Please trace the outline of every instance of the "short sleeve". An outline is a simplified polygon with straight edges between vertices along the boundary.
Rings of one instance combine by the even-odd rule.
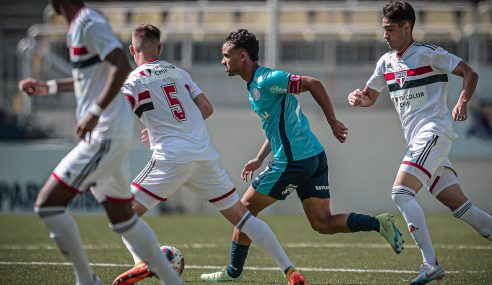
[[[259,84],[260,88],[261,88],[275,94],[284,94],[286,93],[299,94],[300,90],[302,77],[298,75],[292,74],[284,71],[278,70],[273,70],[263,78]]]
[[[185,86],[189,92],[192,99],[195,99],[196,97],[197,96],[203,93],[203,92],[198,86],[192,79],[190,75],[185,71],[183,69],[183,75],[185,82]]]
[[[382,91],[386,85],[386,80],[384,76],[384,57],[381,57],[377,63],[373,74],[368,81],[367,80],[366,86],[378,92]]]
[[[97,54],[101,60],[104,60],[109,53],[118,48],[122,48],[122,45],[116,37],[108,24],[104,22],[92,22],[84,29],[84,33],[88,47],[90,51]]]
[[[452,54],[440,47],[438,47],[432,54],[431,62],[431,66],[434,70],[438,70],[447,73],[451,73],[462,60],[462,59]]]
[[[132,80],[128,78],[123,85],[121,89],[121,92],[126,100],[130,103],[132,110],[135,110],[136,101],[138,94],[138,89],[136,81]]]

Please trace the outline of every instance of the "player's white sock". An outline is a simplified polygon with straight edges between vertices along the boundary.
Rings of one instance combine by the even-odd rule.
[[[51,232],[50,236],[56,243],[60,251],[73,265],[76,277],[76,284],[81,285],[94,284],[94,274],[91,268],[83,247],[77,226],[73,219],[66,211],[66,207],[42,207],[34,209]]]
[[[469,224],[483,236],[487,239],[492,241],[492,218],[491,216],[475,206],[469,201],[464,202],[459,208],[453,211],[454,216],[461,219],[465,221]]]
[[[134,264],[138,264],[141,260],[135,252],[132,247],[124,237],[122,235],[122,239],[129,252],[130,252],[133,258],[134,262]]]
[[[268,225],[261,220],[257,218],[248,211],[247,211],[239,223],[236,227],[243,232],[258,246],[264,250],[273,258],[280,268],[284,271],[288,268],[293,265],[280,245],[276,237]]]
[[[184,283],[179,278],[177,274],[172,268],[163,252],[159,249],[158,242],[154,234],[147,224],[135,215],[131,219],[117,224],[109,225],[113,230],[121,234],[128,243],[134,252],[146,262],[153,273],[154,273],[159,277],[161,284],[172,285],[180,285]]]
[[[406,222],[411,235],[418,247],[420,248],[424,263],[427,263],[432,265],[436,264],[436,256],[426,224],[424,212],[414,196],[415,192],[411,188],[403,186],[395,186],[392,191],[392,198],[402,214]]]

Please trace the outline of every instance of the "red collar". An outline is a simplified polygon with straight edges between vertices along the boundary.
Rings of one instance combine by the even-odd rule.
[[[160,59],[152,58],[154,59],[150,59],[142,63],[143,64],[145,64],[155,62],[159,60]]]
[[[396,55],[397,59],[401,59],[403,56],[410,48],[415,42],[414,43],[413,39],[404,51],[400,53],[401,52],[397,52]]]

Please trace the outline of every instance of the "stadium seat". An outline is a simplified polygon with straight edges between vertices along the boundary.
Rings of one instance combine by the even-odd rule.
[[[240,13],[239,18],[239,25],[244,26],[242,27],[259,28],[264,28],[268,26],[269,21],[269,17],[268,12],[264,11],[244,11]]]
[[[105,9],[107,10],[102,10],[103,14],[106,16],[112,27],[122,27],[127,25],[127,12],[126,10],[114,9]]]
[[[423,24],[425,27],[429,29],[434,28],[452,28],[456,27],[457,24],[455,12],[452,10],[429,10],[425,12],[425,18]]]
[[[309,11],[305,10],[307,11],[281,11],[279,14],[279,24],[282,26],[287,25],[285,26],[300,25],[306,25],[310,23],[309,15]]]
[[[474,24],[473,16],[473,12],[470,8],[470,10],[461,10],[460,13],[460,19],[458,25],[460,26],[464,26],[466,27]]]
[[[484,5],[479,6],[480,23],[485,24],[492,24],[492,4],[486,5],[484,1]]]
[[[203,12],[203,24],[209,26],[219,26],[224,27],[224,25],[229,26],[229,27],[234,25],[236,21],[235,11],[217,11],[209,10]]]
[[[358,10],[350,12],[352,13],[351,18],[351,22],[354,26],[363,27],[378,27],[381,25],[382,17],[382,13],[378,10],[370,10],[372,11],[366,10]]]
[[[163,15],[162,11],[160,9],[150,10],[146,10],[148,9],[141,11],[134,11],[132,14],[131,20],[131,24],[136,26],[144,23],[148,23],[157,26],[161,25],[163,21],[162,17]]]
[[[166,27],[175,26],[182,26],[180,27],[197,25],[198,21],[198,13],[194,11],[190,11],[184,8],[181,8],[177,9],[173,9],[168,11],[168,15],[165,20],[165,25]]]
[[[313,16],[314,16],[313,19],[312,24],[319,25],[343,25],[347,23],[345,12],[341,10],[334,10],[332,11],[316,11]]]

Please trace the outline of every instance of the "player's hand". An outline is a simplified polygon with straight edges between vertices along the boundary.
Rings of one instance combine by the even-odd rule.
[[[337,120],[331,122],[330,125],[333,133],[336,138],[342,143],[344,143],[346,140],[348,133],[348,128],[341,122]]]
[[[100,117],[95,115],[90,112],[88,112],[84,118],[79,123],[77,126],[76,133],[78,138],[87,142],[90,143],[91,138],[91,134],[98,122],[99,118]]]
[[[458,101],[453,109],[452,114],[452,116],[453,120],[458,121],[464,121],[466,120],[468,116],[467,111],[467,102],[464,102],[460,100],[458,100]]]
[[[147,146],[149,147],[150,145],[148,132],[146,128],[144,128],[141,132],[141,142]]]
[[[248,181],[248,176],[250,180],[252,180],[254,172],[254,171],[261,167],[262,163],[263,163],[260,159],[256,158],[255,158],[247,162],[242,171],[241,177],[244,181]]]
[[[48,93],[48,85],[43,81],[39,81],[33,78],[27,78],[20,81],[18,87],[20,92],[21,91],[25,92],[30,96],[40,96],[47,95]]]
[[[365,99],[369,99],[364,95],[362,90],[358,89],[356,89],[348,95],[348,99],[349,105],[354,106],[362,106],[364,103]]]

